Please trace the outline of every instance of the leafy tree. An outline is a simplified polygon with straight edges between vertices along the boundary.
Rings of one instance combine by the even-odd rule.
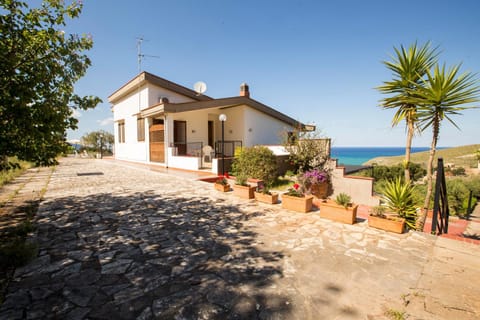
[[[96,131],[88,133],[81,137],[81,143],[87,150],[96,152],[102,151],[102,154],[105,150],[106,152],[111,153],[114,142],[114,135],[104,130],[99,130],[101,131]]]
[[[469,71],[460,75],[458,73],[460,65],[456,65],[446,70],[445,65],[441,67],[437,64],[432,71],[427,70],[427,77],[424,81],[424,85],[416,88],[412,90],[409,98],[412,103],[419,106],[418,117],[420,121],[422,131],[432,127],[432,139],[429,157],[427,164],[427,192],[422,213],[417,223],[417,229],[422,231],[425,222],[427,211],[429,207],[433,186],[433,163],[440,132],[441,122],[445,119],[458,128],[451,116],[461,114],[459,112],[473,107],[464,105],[479,101],[480,88],[477,81]]]
[[[74,2],[67,4],[59,0],[44,0],[39,7],[30,8],[28,4],[19,0],[0,0],[0,137],[0,161],[6,161],[8,156],[16,156],[20,159],[34,162],[38,165],[49,165],[55,163],[55,157],[66,148],[65,133],[67,129],[76,129],[78,120],[73,117],[73,110],[94,108],[102,100],[93,96],[80,96],[74,93],[74,85],[85,73],[91,62],[83,52],[93,46],[92,38],[86,35],[66,34],[62,29],[66,24],[68,18],[76,18],[80,15],[82,8],[81,2]]]
[[[401,121],[405,120],[407,129],[407,137],[405,153],[404,171],[405,181],[410,182],[410,158],[412,141],[418,124],[417,107],[415,103],[405,101],[410,95],[411,90],[423,85],[422,79],[426,73],[435,63],[437,57],[436,48],[430,49],[430,42],[420,47],[415,43],[407,49],[402,46],[398,49],[394,47],[395,55],[392,57],[392,61],[383,61],[386,66],[393,74],[393,80],[384,82],[383,86],[376,88],[382,93],[391,95],[381,101],[381,106],[385,109],[397,109],[392,121],[392,126],[398,125]]]
[[[283,144],[285,148],[289,153],[289,159],[294,166],[296,172],[305,172],[314,168],[323,168],[329,159],[330,155],[330,139],[323,138],[319,132],[304,131],[296,128],[293,132],[286,133],[283,139]]]

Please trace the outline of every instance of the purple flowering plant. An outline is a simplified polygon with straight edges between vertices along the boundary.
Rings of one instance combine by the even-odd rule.
[[[312,186],[313,186],[329,182],[329,173],[325,169],[319,168],[315,168],[304,172],[298,176],[298,182],[300,183],[307,194],[310,194]]]
[[[303,173],[300,177],[300,178],[305,186],[309,186],[314,184],[318,184],[328,182],[329,178],[329,174],[324,170],[316,168],[311,170],[310,170]]]

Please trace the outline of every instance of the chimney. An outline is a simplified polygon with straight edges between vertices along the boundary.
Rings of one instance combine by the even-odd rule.
[[[249,97],[250,97],[249,87],[246,83],[242,83],[240,87],[240,96]]]

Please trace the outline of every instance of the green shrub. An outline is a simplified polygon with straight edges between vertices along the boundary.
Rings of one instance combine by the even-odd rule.
[[[232,164],[232,172],[235,176],[237,180],[237,184],[246,184],[248,178],[255,178],[263,181],[266,189],[268,190],[274,183],[277,177],[277,166],[276,157],[270,149],[262,146],[251,147],[243,148],[236,156]]]
[[[398,178],[404,179],[404,166],[401,164],[391,166],[379,165],[372,166],[374,168],[364,169],[353,175],[371,177],[375,178],[375,183],[379,183],[383,181],[389,181],[394,180]],[[426,171],[421,164],[411,163],[409,165],[410,171],[411,181],[417,181],[421,179],[426,175]]]
[[[477,189],[476,191],[477,184],[480,184],[480,178],[475,177],[467,179],[459,178],[449,179],[446,181],[447,187],[448,203],[451,215],[456,215],[463,216],[467,214],[468,206],[468,202],[470,195],[471,190],[474,197],[472,200],[472,207],[476,202]]]
[[[444,171],[449,172],[454,176],[465,176],[466,174],[465,168],[461,167],[456,167],[452,168],[448,167],[444,169],[446,170]]]
[[[470,191],[472,191],[473,195],[477,197],[477,198],[480,197],[480,176],[473,176],[463,180],[465,184]]]

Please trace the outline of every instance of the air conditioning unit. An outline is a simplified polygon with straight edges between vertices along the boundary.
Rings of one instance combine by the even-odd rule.
[[[166,97],[159,97],[158,99],[158,103],[168,103],[169,101],[170,100]]]

